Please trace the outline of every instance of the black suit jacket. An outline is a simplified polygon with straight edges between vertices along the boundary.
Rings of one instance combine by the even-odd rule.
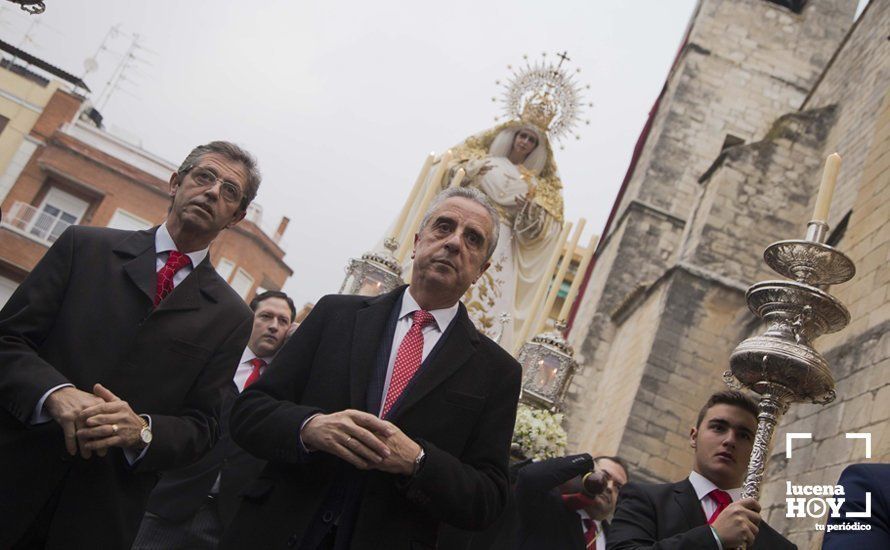
[[[870,529],[825,531],[822,550],[838,550],[852,548],[862,550],[874,548],[890,548],[890,464],[869,463],[849,465],[842,473],[838,483],[844,487],[844,503],[841,508],[841,518],[829,518],[827,529],[836,528],[840,525],[857,523],[863,525],[868,525]],[[866,509],[866,492],[871,492],[870,517],[847,518],[846,514],[851,512],[864,513]]]
[[[717,550],[718,546],[692,484],[687,478],[676,483],[656,484],[629,483],[623,487],[619,495],[618,503],[607,540],[607,550],[641,550],[645,549],[660,550]],[[781,550],[798,548],[761,520],[758,534],[750,550]]]
[[[527,550],[582,550],[586,547],[580,515],[575,511],[569,509],[564,505],[559,489],[560,485],[593,469],[593,458],[587,453],[583,454],[549,459],[527,465],[519,472],[516,485],[516,500],[520,520],[518,549]]]
[[[495,520],[503,508],[508,488],[507,464],[522,369],[506,351],[476,331],[461,304],[459,312],[387,418],[422,445],[426,452],[425,464],[413,479],[372,470],[363,476],[353,512],[337,528],[352,530],[351,549],[434,548],[440,521],[466,528],[482,529]],[[271,461],[255,483],[246,492],[238,513],[223,541],[223,548],[263,547],[268,548],[297,547],[305,537],[313,534],[319,522],[333,520],[319,508],[330,503],[332,489],[358,471],[330,454],[303,452],[298,434],[303,421],[316,412],[334,412],[349,408],[373,411],[381,366],[391,345],[391,322],[404,288],[380,297],[324,296],[275,359],[267,372],[238,398],[231,417],[232,437],[249,452]]]
[[[218,476],[220,480],[219,492],[216,496],[221,525],[227,525],[233,519],[243,490],[262,470],[266,462],[247,453],[232,440],[229,432],[228,421],[232,406],[238,394],[235,384],[231,382],[223,403],[220,427],[220,438],[216,445],[199,460],[187,466],[163,472],[160,480],[149,497],[146,510],[170,521],[179,522],[192,518],[205,501]]]
[[[156,309],[152,307],[156,284],[155,229],[140,232],[73,226],[61,235],[0,312],[0,519],[0,549],[17,540],[51,499],[57,499],[57,507],[49,525],[48,547],[128,548],[139,525],[148,493],[156,480],[156,471],[193,462],[209,449],[217,436],[220,401],[251,330],[251,313],[239,296],[217,275],[208,258],[196,267]],[[65,450],[61,428],[53,421],[34,426],[28,423],[41,396],[51,388],[67,382],[88,393],[99,382],[130,404],[134,411],[151,415],[154,439],[142,460],[130,468],[120,449],[111,449],[106,457],[72,458]]]

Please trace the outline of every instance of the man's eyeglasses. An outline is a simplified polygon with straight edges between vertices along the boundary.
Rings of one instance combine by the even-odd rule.
[[[241,189],[238,185],[223,179],[212,171],[210,169],[198,167],[190,170],[192,178],[199,187],[213,187],[218,181],[220,184],[220,194],[222,198],[228,202],[233,203],[240,202],[243,197],[243,193]]]

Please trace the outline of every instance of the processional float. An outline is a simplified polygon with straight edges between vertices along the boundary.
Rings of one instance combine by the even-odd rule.
[[[414,235],[427,208],[439,191],[449,186],[473,186],[481,189],[480,179],[491,178],[490,174],[499,174],[498,169],[479,169],[486,159],[506,157],[493,152],[502,132],[524,125],[536,128],[542,137],[535,153],[541,155],[543,163],[534,170],[527,170],[523,160],[519,164],[513,178],[527,182],[530,191],[525,197],[524,213],[539,205],[559,223],[556,230],[547,232],[549,241],[558,236],[562,237],[554,246],[546,248],[546,254],[557,253],[546,276],[534,277],[537,288],[520,292],[526,302],[535,296],[537,309],[531,322],[525,323],[528,303],[524,303],[521,315],[500,306],[487,311],[484,326],[478,327],[492,337],[499,336],[494,325],[510,323],[511,331],[515,320],[527,328],[543,317],[542,307],[548,297],[546,291],[557,260],[568,238],[568,232],[560,233],[563,222],[562,185],[557,174],[550,143],[568,136],[580,137],[574,132],[585,104],[581,102],[583,87],[574,81],[579,70],[569,72],[563,64],[571,60],[563,53],[557,55],[554,62],[549,62],[546,56],[532,62],[525,55],[526,65],[515,69],[508,65],[513,74],[503,84],[504,92],[501,98],[504,114],[494,120],[506,120],[493,128],[472,136],[441,155],[431,153],[427,158],[397,219],[374,249],[357,258],[349,260],[340,293],[370,295],[377,295],[394,289],[410,278],[410,254]],[[518,352],[518,346],[513,342],[522,342],[537,331],[525,328],[522,338],[506,339],[502,344],[511,352]],[[473,308],[482,309],[486,306],[473,300],[468,293],[466,303],[473,319]],[[498,195],[482,189],[495,204]],[[536,260],[539,267],[544,262]]]

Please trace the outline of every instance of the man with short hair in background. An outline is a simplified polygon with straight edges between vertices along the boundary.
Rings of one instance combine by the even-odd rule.
[[[519,550],[605,550],[609,527],[608,520],[614,512],[619,492],[629,479],[624,460],[617,457],[603,456],[592,458],[588,453],[548,459],[526,465],[518,474],[515,493],[519,519]]]
[[[764,522],[760,516],[761,505],[753,498],[741,499],[742,485],[753,446],[757,423],[758,408],[752,398],[738,391],[725,390],[712,394],[699,413],[696,424],[690,431],[689,442],[694,451],[693,470],[688,478],[675,483],[656,484],[630,483],[622,489],[609,535],[608,550],[639,550],[657,548],[664,550],[730,550],[744,546],[750,550],[780,550],[797,548]]]
[[[214,270],[208,248],[221,231],[239,224],[261,181],[254,157],[232,143],[217,141],[194,148],[169,180],[170,209],[164,224],[142,232],[72,225],[57,239],[0,312],[0,548],[128,548],[136,534],[148,494],[157,480],[157,472],[191,463],[208,451],[216,440],[222,396],[250,333],[251,314],[241,298]]]
[[[254,313],[252,334],[238,364],[234,378],[223,401],[220,440],[202,459],[185,467],[165,472],[149,498],[145,516],[133,547],[134,550],[195,550],[216,548],[226,525],[232,521],[241,491],[252,481],[265,465],[265,461],[250,455],[231,440],[228,429],[228,419],[232,404],[239,393],[259,379],[284,343],[295,314],[294,302],[282,291],[267,291],[253,298],[249,306]]]

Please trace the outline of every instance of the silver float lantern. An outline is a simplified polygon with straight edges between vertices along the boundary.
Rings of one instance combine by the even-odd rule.
[[[368,252],[362,255],[360,259],[351,258],[346,269],[346,276],[339,291],[340,294],[348,294],[370,296],[376,296],[391,291],[404,284],[401,276],[402,272],[401,267],[393,254],[398,248],[398,244],[393,238],[389,238],[383,243],[387,251],[381,252]]]
[[[560,409],[572,377],[577,367],[572,348],[567,343],[563,335],[566,325],[560,320],[552,332],[539,334],[523,345],[519,353],[518,360],[523,367],[522,399],[530,403],[555,410]]]

